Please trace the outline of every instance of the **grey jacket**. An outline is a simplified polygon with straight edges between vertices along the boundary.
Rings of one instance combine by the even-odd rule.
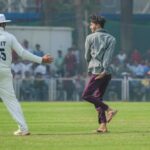
[[[116,41],[114,37],[106,32],[104,29],[99,29],[95,32],[87,36],[85,44],[85,58],[88,64],[88,72],[92,73],[93,74],[98,74],[102,72],[103,71],[107,71],[105,72],[109,74],[111,73],[111,69],[110,64],[112,60],[114,50]]]

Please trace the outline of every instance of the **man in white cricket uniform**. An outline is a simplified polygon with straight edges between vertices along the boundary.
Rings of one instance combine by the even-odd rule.
[[[53,57],[49,56],[50,55],[45,55],[42,57],[40,57],[36,56],[25,50],[13,35],[5,31],[5,29],[6,23],[12,21],[10,20],[6,20],[4,14],[0,14],[0,97],[6,106],[8,110],[14,119],[17,123],[19,127],[19,128],[15,133],[14,131],[14,135],[28,135],[30,134],[25,120],[23,114],[21,107],[15,95],[14,89],[13,86],[13,80],[11,72],[12,52],[12,50],[16,50],[15,51],[18,55],[24,59],[38,63],[50,63],[53,61]]]

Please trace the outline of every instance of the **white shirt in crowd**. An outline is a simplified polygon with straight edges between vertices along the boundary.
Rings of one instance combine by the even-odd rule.
[[[39,65],[35,68],[34,73],[34,74],[41,73],[43,75],[47,74],[46,73],[46,66],[41,64],[42,65]]]
[[[121,53],[123,54],[119,54],[116,56],[120,63],[126,62],[125,61],[127,57],[125,53]]]
[[[20,72],[21,74],[22,72],[22,63],[20,62],[15,62],[17,63],[12,63],[11,66],[12,71],[16,74]]]

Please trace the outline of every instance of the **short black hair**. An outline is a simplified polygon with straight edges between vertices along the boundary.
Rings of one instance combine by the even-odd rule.
[[[92,23],[99,24],[103,29],[106,22],[105,17],[95,14],[94,14],[90,16],[90,20]]]

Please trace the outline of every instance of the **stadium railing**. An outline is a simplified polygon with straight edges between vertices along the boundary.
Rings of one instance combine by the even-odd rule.
[[[49,79],[32,79],[28,80],[22,79],[14,79],[14,86],[17,97],[20,101],[82,101],[81,97],[85,84],[87,81],[87,79],[79,78],[53,78]],[[115,79],[115,78],[111,80],[104,96],[104,99],[110,101],[150,101],[150,79],[146,78],[142,79],[132,79],[124,77],[123,79]]]

